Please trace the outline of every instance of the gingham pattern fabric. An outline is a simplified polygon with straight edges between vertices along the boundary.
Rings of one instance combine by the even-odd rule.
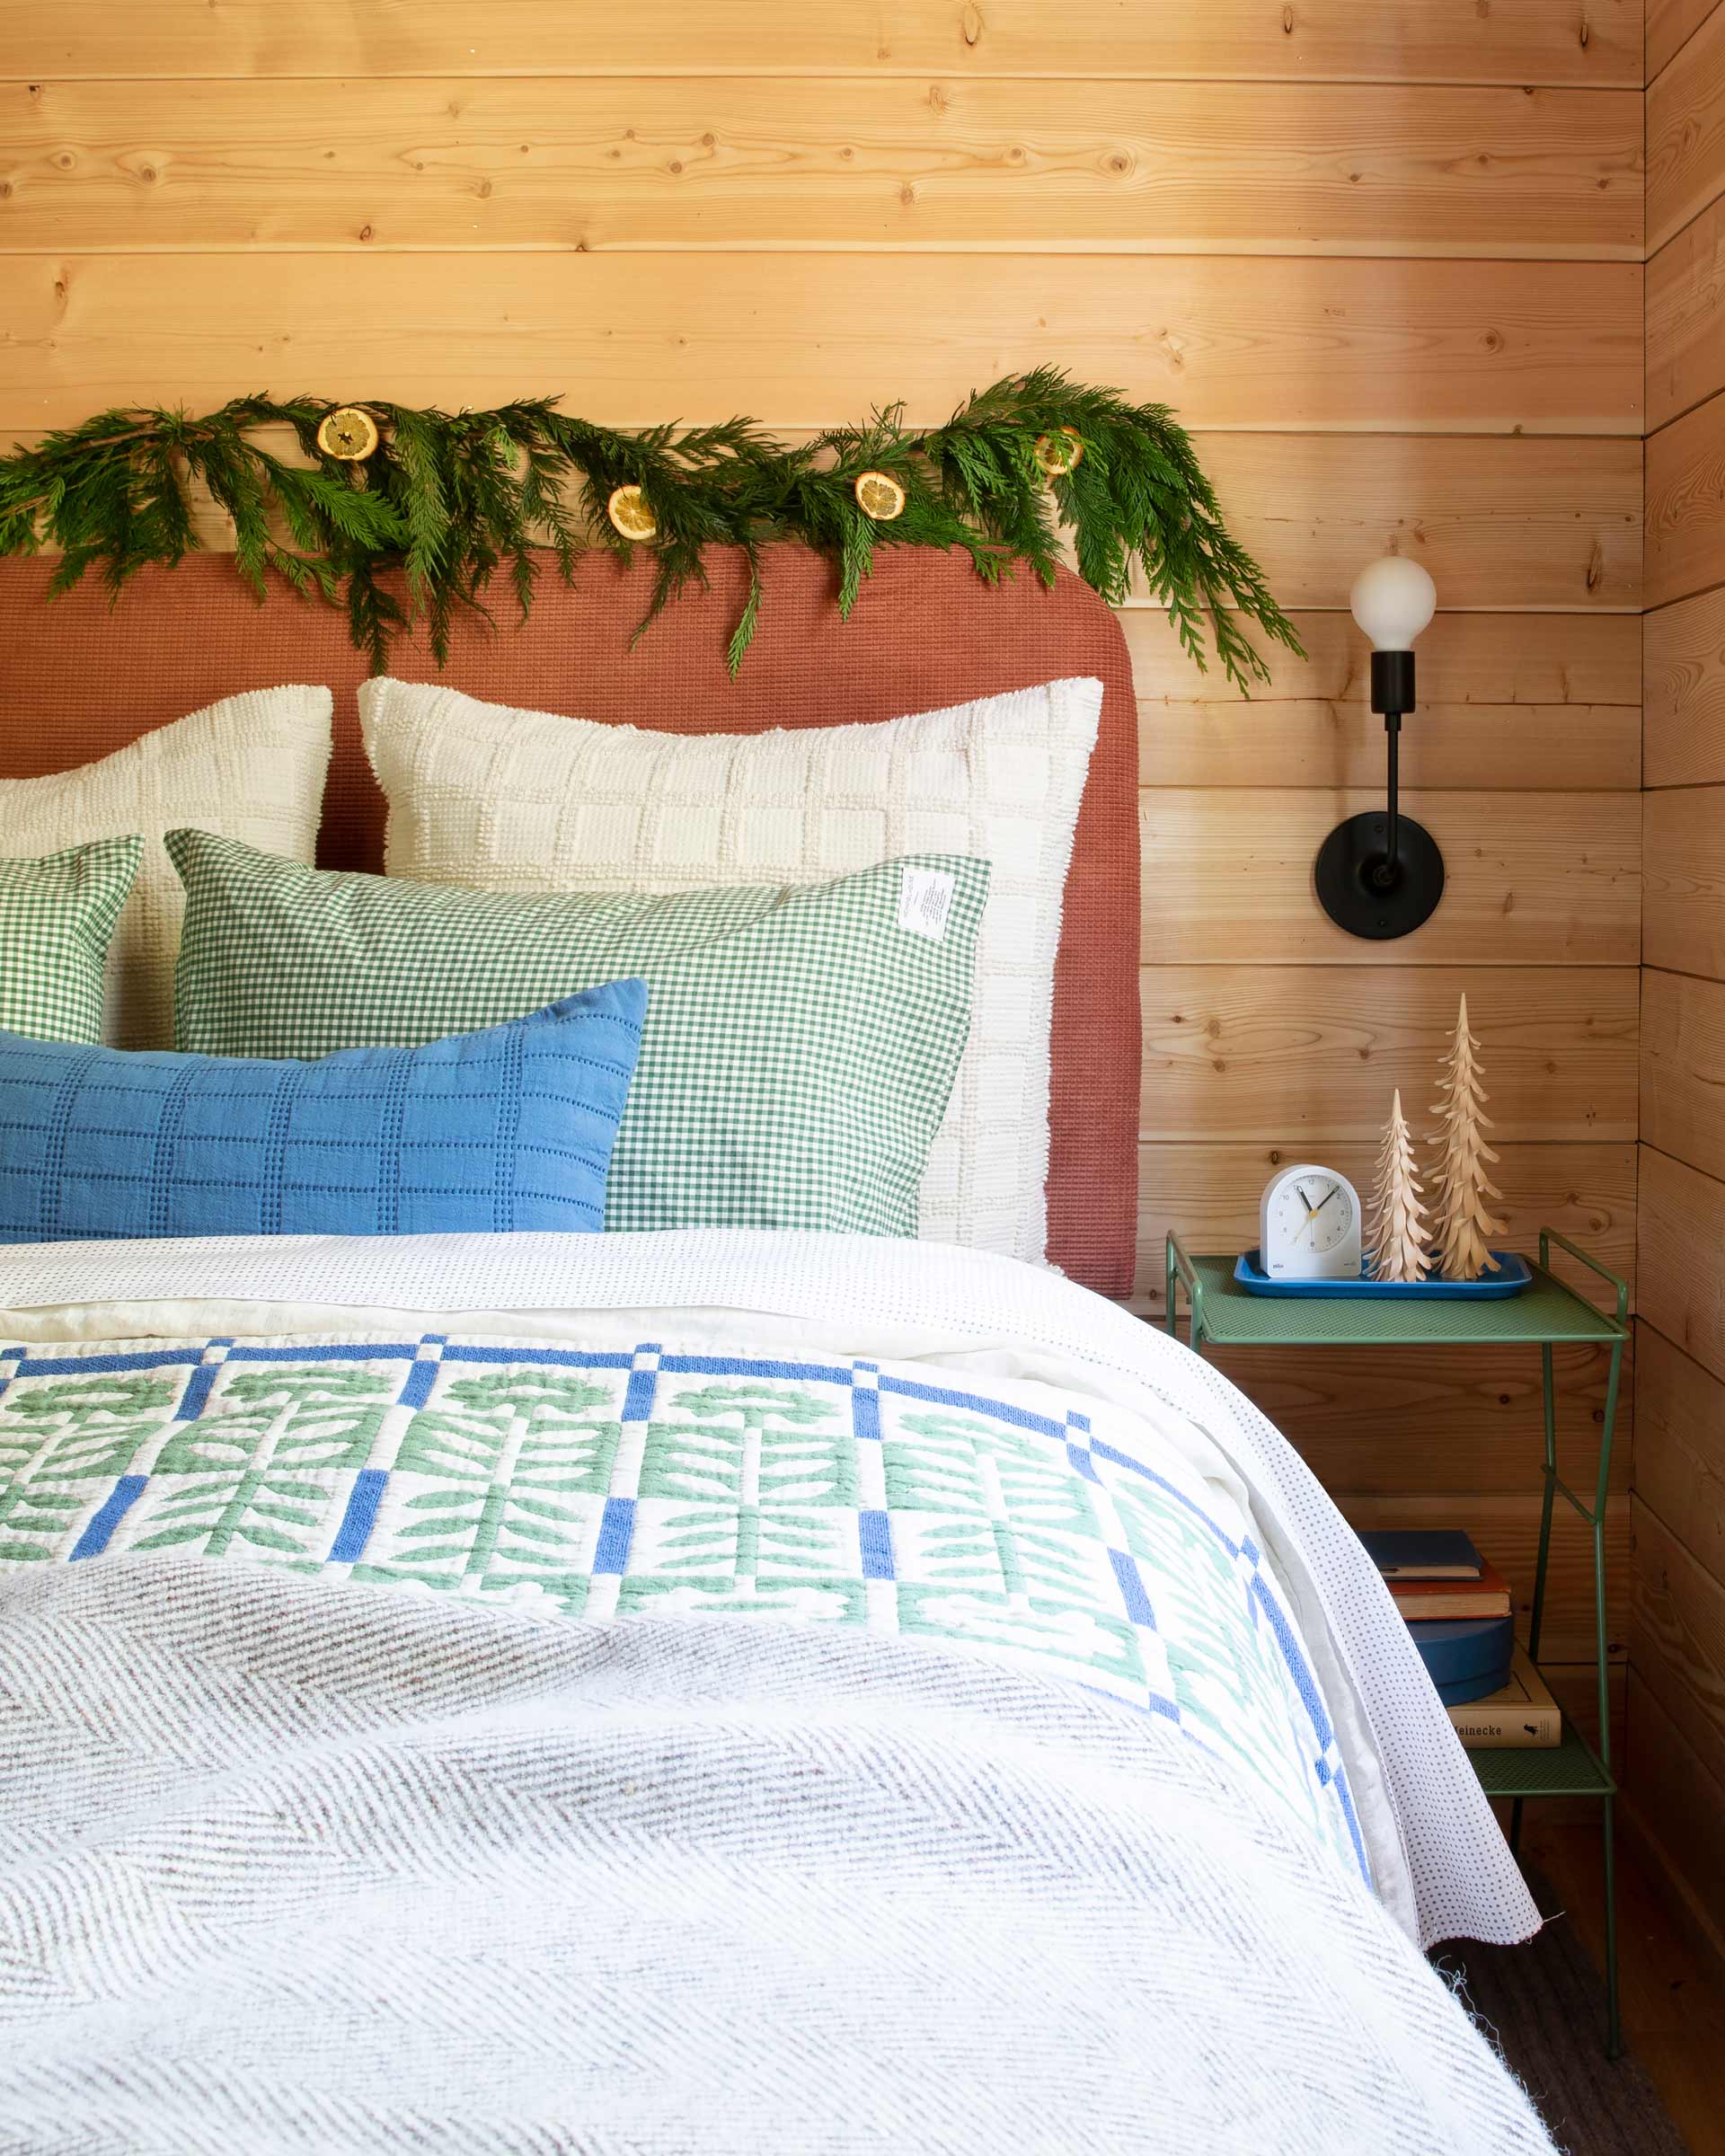
[[[160,842],[169,827],[197,825],[308,863],[314,857],[332,741],[332,694],[325,686],[292,685],[240,693],[149,731],[114,753],[71,770],[0,782],[0,844],[8,853],[40,853],[136,832],[145,841],[136,880],[110,948],[102,1040],[124,1049],[167,1049],[172,1042],[172,994],[182,909],[182,889]],[[22,728],[27,715],[14,711],[5,722]]]
[[[818,886],[526,897],[304,868],[205,833],[175,831],[166,843],[189,895],[175,993],[178,1046],[205,1054],[311,1057],[349,1046],[405,1046],[491,1025],[615,977],[640,976],[650,989],[641,1051],[612,1161],[605,1224],[625,1231],[708,1225],[842,1229],[879,1235],[915,1236],[919,1179],[946,1106],[968,1028],[973,952],[988,884],[988,864],[956,855],[918,855]],[[948,903],[936,922],[915,910],[931,880]]]
[[[358,692],[366,748],[389,804],[386,868],[391,875],[518,893],[692,890],[723,884],[816,883],[913,853],[955,853],[990,862],[989,900],[978,942],[970,1035],[920,1189],[921,1235],[1043,1263],[1047,1254],[1052,986],[1075,821],[1097,734],[1102,683],[1075,677],[871,723],[810,723],[820,704],[786,701],[783,723],[764,732],[692,734],[589,720],[481,702],[447,685],[371,680]]]
[[[952,1647],[1087,1687],[1167,1722],[1283,1810],[1325,1855],[1369,1885],[1370,1871],[1337,1738],[1305,1647],[1245,1518],[1146,1427],[1134,1450],[1072,1404],[1042,1409],[872,1358],[789,1360],[647,1342],[622,1351],[436,1335],[411,1341],[208,1340],[130,1349],[121,1341],[0,1358],[0,1567],[136,1551],[279,1564],[374,1584],[520,1601],[587,1619],[667,1614],[857,1626]]]
[[[110,941],[136,877],[144,843],[140,836],[129,835],[101,840],[38,859],[0,858],[0,1030],[61,1043],[94,1044],[102,1039],[104,969]]]

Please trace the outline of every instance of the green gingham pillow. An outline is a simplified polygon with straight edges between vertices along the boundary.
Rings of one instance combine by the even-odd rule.
[[[414,1046],[521,1015],[576,991],[634,975],[650,985],[641,1055],[612,1158],[605,1226],[631,1231],[726,1224],[915,1235],[918,1180],[947,1103],[968,1030],[974,947],[987,888],[988,863],[961,855],[916,854],[813,887],[744,887],[672,893],[509,895],[360,874],[319,872],[210,834],[180,829],[165,839],[188,895],[174,995],[178,1047],[225,1056],[313,1057],[353,1046]]]
[[[94,1045],[102,1042],[104,969],[109,943],[137,874],[145,844],[140,835],[106,838],[38,858],[0,857],[0,1030],[59,1042]]]

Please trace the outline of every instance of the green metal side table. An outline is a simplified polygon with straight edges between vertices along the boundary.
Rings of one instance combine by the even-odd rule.
[[[1561,1741],[1556,1748],[1474,1750],[1468,1754],[1487,1796],[1512,1802],[1510,1845],[1517,1847],[1525,1799],[1561,1796],[1596,1798],[1602,1802],[1609,2056],[1621,2051],[1614,1898],[1614,1803],[1617,1787],[1612,1772],[1604,1562],[1604,1527],[1623,1347],[1628,1338],[1627,1286],[1554,1230],[1541,1229],[1535,1281],[1517,1296],[1500,1300],[1388,1301],[1257,1296],[1234,1281],[1234,1256],[1190,1256],[1174,1233],[1166,1239],[1167,1330],[1176,1331],[1178,1290],[1183,1288],[1190,1306],[1191,1347],[1200,1354],[1209,1346],[1232,1349],[1263,1346],[1332,1347],[1535,1345],[1541,1350],[1544,1442],[1543,1506],[1527,1653],[1538,1664],[1555,1498],[1560,1493],[1592,1529],[1600,1739],[1597,1752],[1564,1719]],[[1609,1345],[1610,1362],[1593,1502],[1586,1504],[1559,1475],[1552,1348],[1572,1343]],[[1554,1244],[1609,1286],[1615,1297],[1614,1313],[1604,1313],[1552,1274],[1549,1260]]]

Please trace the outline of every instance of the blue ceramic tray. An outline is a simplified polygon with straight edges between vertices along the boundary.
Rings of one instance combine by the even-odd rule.
[[[1239,1257],[1233,1277],[1248,1293],[1270,1297],[1367,1300],[1379,1302],[1419,1302],[1446,1299],[1478,1301],[1508,1299],[1530,1286],[1534,1276],[1527,1260],[1517,1253],[1494,1251],[1500,1270],[1469,1282],[1438,1279],[1411,1283],[1376,1282],[1363,1275],[1358,1279],[1281,1280],[1269,1278],[1260,1267],[1258,1249],[1254,1247]]]

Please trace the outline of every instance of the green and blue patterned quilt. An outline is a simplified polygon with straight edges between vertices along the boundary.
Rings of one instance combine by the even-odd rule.
[[[694,1615],[859,1627],[1028,1667],[1108,1695],[1226,1763],[1358,1878],[1371,1878],[1347,1771],[1304,1642],[1248,1521],[1173,1448],[1128,1445],[1075,1404],[1054,1410],[1046,1388],[933,1381],[923,1366],[865,1359],[677,1351],[650,1341],[627,1351],[431,1333],[420,1338],[0,1346],[0,1567],[79,1564],[124,1552],[246,1561],[414,1591],[507,1601],[583,1619]]]

